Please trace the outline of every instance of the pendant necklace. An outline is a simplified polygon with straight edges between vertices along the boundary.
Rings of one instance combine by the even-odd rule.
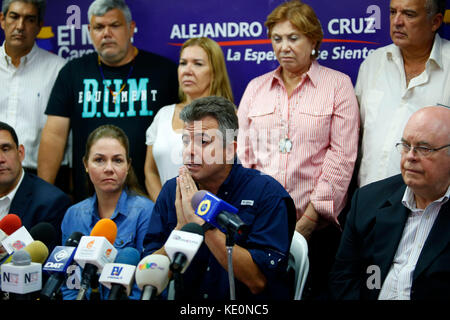
[[[138,53],[138,49],[134,46],[134,55],[130,69],[126,78],[122,86],[118,92],[114,92],[111,88],[111,85],[107,87],[113,98],[113,104],[117,103],[116,102],[116,99],[124,89],[125,88],[134,68],[135,63],[135,59]],[[104,84],[106,79],[105,78],[100,57],[100,55],[98,55],[98,65]]]
[[[283,117],[281,113],[281,99],[280,94],[278,91],[277,97],[277,101],[279,108],[281,123],[281,131],[282,137],[279,142],[279,151],[284,154],[286,153],[290,153],[292,149],[293,145],[292,142],[289,137],[289,120],[290,116],[289,111],[290,113],[289,105],[288,108],[288,112],[287,121],[283,119]]]

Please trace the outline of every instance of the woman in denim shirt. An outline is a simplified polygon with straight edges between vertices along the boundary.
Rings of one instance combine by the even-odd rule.
[[[117,226],[117,235],[114,246],[118,251],[126,247],[134,247],[142,254],[143,250],[143,240],[148,227],[154,203],[145,196],[140,189],[131,165],[131,160],[129,156],[129,141],[122,129],[112,125],[103,125],[94,130],[88,138],[86,145],[86,152],[83,160],[89,179],[89,187],[94,192],[93,196],[70,207],[67,211],[62,223],[62,244],[74,232],[80,232],[88,236],[92,229],[99,220],[105,218],[113,219]],[[63,300],[74,300],[78,292],[81,272],[80,267],[68,269],[68,279],[62,288]],[[101,299],[107,299],[110,291],[100,285],[100,293]],[[139,299],[140,292],[135,284],[130,299]]]

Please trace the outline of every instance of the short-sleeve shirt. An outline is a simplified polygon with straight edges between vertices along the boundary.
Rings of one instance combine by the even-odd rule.
[[[238,164],[234,164],[230,174],[219,189],[217,196],[237,208],[239,216],[249,228],[248,232],[236,237],[235,243],[249,251],[253,260],[267,279],[267,286],[263,292],[254,296],[247,287],[239,281],[235,280],[236,299],[252,300],[265,299],[289,299],[289,285],[286,279],[286,271],[290,245],[296,221],[295,206],[292,199],[284,188],[275,179],[256,170],[245,168]],[[227,271],[222,267],[209,250],[204,242],[183,276],[184,286],[189,299],[200,300],[205,299],[218,300],[229,299],[229,285]],[[163,187],[155,205],[144,242],[145,254],[149,254],[162,247],[177,223],[175,204],[176,178],[168,181]]]
[[[111,124],[120,127],[127,135],[130,142],[130,153],[133,168],[142,188],[144,184],[144,165],[146,152],[145,133],[158,110],[163,106],[178,101],[178,86],[176,64],[168,59],[151,53],[140,50],[134,61],[119,67],[109,67],[104,64],[99,67],[97,53],[93,53],[68,62],[61,70],[53,88],[46,111],[46,115],[69,117],[73,135],[73,164],[74,196],[77,201],[85,199],[88,195],[87,191],[86,176],[82,174],[84,170],[82,160],[88,135],[99,126],[106,124]],[[118,93],[126,82],[126,85],[114,103],[109,88],[114,92]]]

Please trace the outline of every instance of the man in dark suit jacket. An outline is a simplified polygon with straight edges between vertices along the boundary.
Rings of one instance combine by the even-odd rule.
[[[330,293],[336,299],[446,299],[450,299],[450,147],[450,109],[443,107],[426,107],[413,114],[405,127],[401,141],[396,145],[401,154],[401,174],[368,185],[355,192],[334,265],[330,277]]]
[[[71,204],[71,200],[66,194],[56,187],[48,183],[36,176],[25,172],[22,168],[22,163],[25,153],[23,145],[19,145],[18,139],[14,129],[6,123],[0,122],[0,220],[6,213],[13,213],[17,215],[21,218],[22,224],[29,232],[32,227],[41,222],[49,222],[55,229],[57,238],[60,243],[61,236],[61,222],[67,209]]]

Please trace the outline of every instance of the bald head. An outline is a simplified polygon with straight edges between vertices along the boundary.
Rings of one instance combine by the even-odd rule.
[[[431,106],[420,109],[413,114],[408,121],[406,127],[411,126],[417,126],[429,129],[432,132],[437,135],[441,135],[448,140],[450,139],[450,108],[445,107],[441,106]]]
[[[405,128],[405,132],[416,131],[417,135],[422,135],[426,133],[428,137],[428,143],[437,147],[450,143],[450,109],[442,106],[431,106],[420,109],[413,114],[408,121]],[[448,154],[450,154],[450,148],[448,148]],[[434,144],[431,144],[432,140]]]
[[[429,154],[424,155],[416,151],[403,152],[401,159],[401,170],[404,181],[413,191],[416,197],[417,202],[429,203],[437,199],[445,194],[450,184],[450,109],[439,106],[432,106],[423,108],[414,113],[407,122],[403,133],[402,142],[411,147],[421,147],[432,149]]]

